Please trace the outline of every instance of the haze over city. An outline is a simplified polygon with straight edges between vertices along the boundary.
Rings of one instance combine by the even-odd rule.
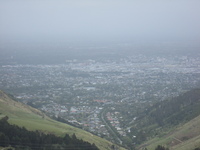
[[[52,51],[60,51],[64,52],[71,51],[76,51],[69,48],[76,47],[80,49],[85,49],[84,55],[86,51],[89,55],[91,51],[103,51],[103,47],[113,44],[128,44],[133,46],[140,45],[157,44],[169,42],[173,44],[178,42],[179,45],[191,45],[199,46],[200,36],[200,32],[199,28],[200,24],[200,18],[199,11],[200,1],[196,0],[157,1],[155,0],[150,1],[128,0],[103,0],[99,1],[93,0],[66,0],[68,1],[60,0],[56,1],[52,0],[47,0],[37,1],[32,0],[28,1],[23,0],[13,1],[4,0],[0,2],[0,43],[1,45],[0,50],[2,54],[7,53],[10,51],[21,54],[20,51],[26,54],[26,52],[35,54],[39,52],[41,54]],[[98,49],[88,50],[88,47],[98,47]],[[134,51],[138,48],[129,48],[130,51]],[[117,51],[124,52],[123,48]]]
[[[19,0],[15,1],[9,0],[0,0],[0,127],[0,149],[15,149],[23,147],[27,149],[35,149],[37,144],[42,149],[67,149],[73,149],[70,138],[82,149],[124,149],[137,150],[141,149],[158,150],[180,149],[185,150],[200,150],[200,131],[199,127],[200,121],[200,33],[200,0],[194,0]],[[30,133],[23,128],[21,135],[19,125],[34,131]],[[77,139],[81,139],[83,144],[88,141],[88,145],[81,146]],[[54,136],[65,136],[64,139],[59,139],[59,144]],[[34,139],[32,135],[36,135],[39,137]],[[47,134],[48,138],[43,138]],[[17,132],[16,136],[12,135]],[[38,142],[41,137],[42,141]]]

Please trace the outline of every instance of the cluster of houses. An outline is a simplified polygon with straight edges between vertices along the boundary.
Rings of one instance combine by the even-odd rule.
[[[107,129],[101,119],[100,115],[103,109],[108,105],[113,106],[123,104],[130,104],[143,103],[148,101],[161,100],[177,95],[185,90],[199,86],[200,81],[199,72],[200,57],[178,56],[157,56],[153,57],[141,55],[136,55],[117,60],[98,61],[94,60],[76,61],[67,61],[66,64],[46,65],[4,65],[0,66],[0,89],[4,90],[25,103],[32,103],[36,107],[52,115],[64,117],[69,122],[80,125],[84,129],[102,136],[109,136]],[[125,131],[120,125],[120,112],[110,111],[106,114],[106,118],[110,123],[122,136],[126,135]]]

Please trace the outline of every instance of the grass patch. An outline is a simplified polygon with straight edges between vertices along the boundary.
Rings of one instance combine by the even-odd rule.
[[[67,132],[67,134],[71,135],[75,133],[77,137],[78,138],[91,143],[95,143],[95,144],[99,149],[104,150],[110,150],[112,145],[114,145],[114,144],[108,141],[83,130],[71,126],[51,119],[38,110],[23,104],[19,102],[14,101],[5,95],[4,94],[4,98],[0,97],[0,118],[7,116],[9,117],[8,123],[14,124],[32,131],[38,130],[43,132],[46,133],[50,133],[54,134],[58,136],[64,136]],[[119,147],[119,149],[125,149],[120,147]]]
[[[166,134],[162,136],[158,137],[156,137],[141,145],[139,148],[142,147],[147,147],[148,150],[156,150],[154,149],[158,146],[156,145],[162,145],[171,149],[180,150],[193,150],[198,147],[200,147],[200,125],[199,127],[200,121],[200,116],[197,117],[185,124],[181,125],[177,126],[179,127],[174,127],[172,131],[169,127],[169,131],[167,134],[167,129],[165,132]]]

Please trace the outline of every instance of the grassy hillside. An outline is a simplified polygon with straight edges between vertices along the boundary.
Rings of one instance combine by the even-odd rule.
[[[167,134],[163,136],[158,137],[160,136],[154,138],[143,144],[138,147],[138,149],[141,149],[145,147],[149,150],[155,150],[155,147],[157,147],[157,145],[162,145],[171,149],[176,150],[193,150],[198,147],[200,147],[200,114],[199,116],[195,118],[183,125],[180,125],[172,130]]]
[[[138,147],[138,148],[142,147],[146,147],[151,150],[154,150],[157,145],[163,145],[172,149],[179,150],[193,150],[197,147],[200,147],[200,89],[196,89],[185,93],[177,97],[170,99],[157,103],[150,107],[143,113],[138,118],[133,124],[132,129],[131,127],[132,134],[137,136],[137,142],[144,142],[145,139],[149,141],[145,143]]]
[[[14,124],[22,127],[23,126],[29,130],[38,130],[45,133],[52,133],[59,136],[64,136],[66,132],[67,134],[71,135],[74,133],[76,134],[77,138],[82,139],[91,143],[95,143],[96,146],[100,149],[104,150],[108,149],[109,150],[113,144],[113,143],[110,142],[85,131],[68,125],[63,123],[58,122],[49,118],[45,114],[40,111],[36,109],[21,103],[13,100],[11,97],[4,93],[5,92],[0,91],[0,118],[5,117],[3,116],[8,116],[9,118],[8,122],[11,124]]]

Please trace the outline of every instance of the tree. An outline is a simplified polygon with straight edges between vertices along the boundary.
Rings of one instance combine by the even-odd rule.
[[[3,133],[0,132],[0,139],[1,143],[0,141],[0,146],[7,147],[5,146],[9,146],[9,142],[10,142],[9,138]]]
[[[165,146],[158,145],[155,150],[168,150],[170,149],[163,147]]]
[[[38,149],[47,150],[56,149],[60,150],[65,149],[81,149],[86,150],[87,148],[89,149],[98,150],[98,149],[93,143],[92,145],[89,143],[78,139],[74,133],[71,138],[67,133],[64,138],[55,136],[56,135],[50,134],[45,134],[41,132],[37,131],[29,131],[23,127],[21,128],[15,125],[11,125],[8,123],[6,118],[5,118],[1,120],[0,121],[0,147],[6,147],[11,146],[17,150],[21,150],[23,148],[25,150],[35,149],[36,146]]]

